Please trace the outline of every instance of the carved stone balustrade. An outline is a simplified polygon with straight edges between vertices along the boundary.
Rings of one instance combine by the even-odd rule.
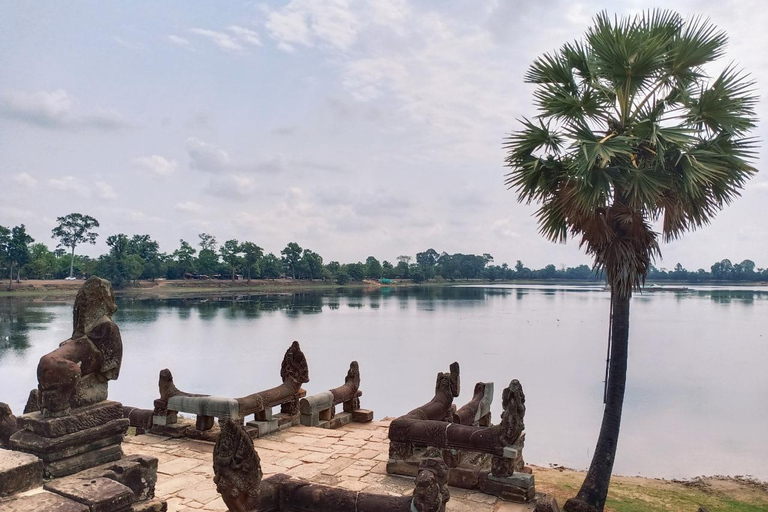
[[[302,398],[299,405],[300,413],[300,421],[302,425],[324,428],[337,428],[352,422],[364,423],[369,422],[373,419],[373,411],[360,408],[360,397],[363,392],[359,390],[360,382],[360,373],[357,361],[352,361],[343,385],[324,392]],[[338,404],[343,404],[343,412],[338,414],[334,410]]]
[[[447,468],[441,461],[435,460],[424,461],[419,468],[413,495],[404,497],[352,491],[346,489],[317,484],[283,474],[277,474],[262,480],[260,460],[251,440],[244,427],[230,420],[222,420],[220,435],[215,446],[213,456],[214,480],[224,502],[231,512],[260,512],[293,511],[310,512],[314,511],[355,512],[443,512],[450,495],[446,484]]]
[[[501,424],[494,426],[479,426],[480,421],[488,414],[483,414],[484,408],[491,405],[487,392],[493,389],[487,384],[477,384],[472,402],[454,413],[453,417],[467,424],[418,418],[412,412],[393,421],[389,427],[390,453],[387,469],[388,473],[416,477],[418,467],[423,461],[441,458],[448,465],[448,484],[469,489],[477,489],[509,501],[528,502],[534,498],[535,491],[533,475],[520,471],[525,408],[525,398],[521,384],[514,379],[503,393]]]
[[[246,423],[252,437],[261,437],[275,431],[299,424],[299,401],[307,394],[301,385],[309,381],[308,366],[298,342],[294,341],[285,354],[280,373],[283,383],[276,387],[239,398],[230,398],[188,393],[179,390],[174,384],[170,370],[165,369],[160,372],[159,382],[160,398],[155,401],[152,430],[157,433],[213,440],[217,437],[216,433],[210,432],[214,425],[214,418],[235,420],[242,423],[248,415],[254,415],[254,420]],[[197,415],[194,429],[178,423],[177,416],[179,412]],[[271,409],[276,406],[281,406],[281,412],[273,416]]]

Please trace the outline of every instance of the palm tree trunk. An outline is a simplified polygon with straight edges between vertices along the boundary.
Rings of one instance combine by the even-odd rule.
[[[602,512],[606,499],[616,452],[619,434],[625,388],[627,370],[629,327],[630,297],[623,297],[612,290],[612,311],[611,350],[605,407],[601,428],[592,461],[584,481],[576,497],[567,501],[563,509],[566,512]]]
[[[75,246],[72,246],[71,256],[71,260],[69,277],[73,277],[73,273],[74,257]]]

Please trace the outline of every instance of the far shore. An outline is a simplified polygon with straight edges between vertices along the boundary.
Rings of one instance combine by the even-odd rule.
[[[489,281],[479,280],[431,281],[416,283],[409,280],[394,280],[386,285],[374,280],[368,280],[340,285],[332,281],[315,281],[286,279],[238,281],[220,280],[142,280],[116,290],[116,295],[138,298],[171,298],[180,296],[209,295],[238,293],[249,294],[294,293],[314,291],[351,290],[371,290],[381,288],[434,287],[449,286],[538,285],[585,286],[599,287],[605,284],[600,281],[532,280],[505,280]],[[19,283],[13,282],[12,289],[8,290],[7,281],[0,284],[0,297],[67,299],[73,298],[84,281],[52,280],[40,280],[28,279]],[[682,288],[692,286],[725,286],[735,288],[746,288],[756,286],[768,286],[768,282],[748,282],[689,283],[666,281],[649,281],[648,284],[653,283],[672,288]]]

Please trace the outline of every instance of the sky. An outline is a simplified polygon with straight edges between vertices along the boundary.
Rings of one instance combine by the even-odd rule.
[[[768,13],[761,1],[602,2],[470,0],[462,1],[354,0],[102,2],[0,1],[0,226],[24,223],[35,240],[54,246],[50,233],[58,217],[75,211],[99,219],[99,243],[77,249],[92,256],[105,252],[107,235],[148,233],[169,253],[184,239],[196,245],[199,232],[213,233],[220,243],[228,239],[249,240],[276,254],[291,240],[322,255],[326,261],[364,261],[369,254],[388,261],[434,247],[438,252],[491,253],[497,264],[519,260],[532,268],[590,263],[576,243],[552,244],[538,235],[533,206],[521,205],[504,185],[504,138],[519,127],[518,119],[535,115],[531,86],[523,83],[523,74],[535,58],[583,35],[598,11],[630,15],[648,7],[671,7],[685,16],[705,15],[730,35],[726,56],[752,75],[762,98],[768,97]],[[715,261],[753,259],[759,267],[768,267],[768,173],[762,171],[753,178],[742,195],[709,226],[663,246],[660,267],[708,268]],[[768,104],[764,98],[757,107],[758,117],[766,119]],[[768,152],[763,146],[755,166],[761,170]],[[760,123],[755,135],[767,141],[765,123]]]

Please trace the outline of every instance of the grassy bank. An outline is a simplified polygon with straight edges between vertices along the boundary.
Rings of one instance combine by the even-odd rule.
[[[650,478],[613,476],[605,512],[696,512],[699,507],[705,507],[711,512],[765,512],[768,508],[768,484],[738,477],[704,477],[683,481],[654,479]],[[554,496],[562,507],[568,498],[576,494],[584,478],[584,473],[578,471],[535,467],[536,489]]]

